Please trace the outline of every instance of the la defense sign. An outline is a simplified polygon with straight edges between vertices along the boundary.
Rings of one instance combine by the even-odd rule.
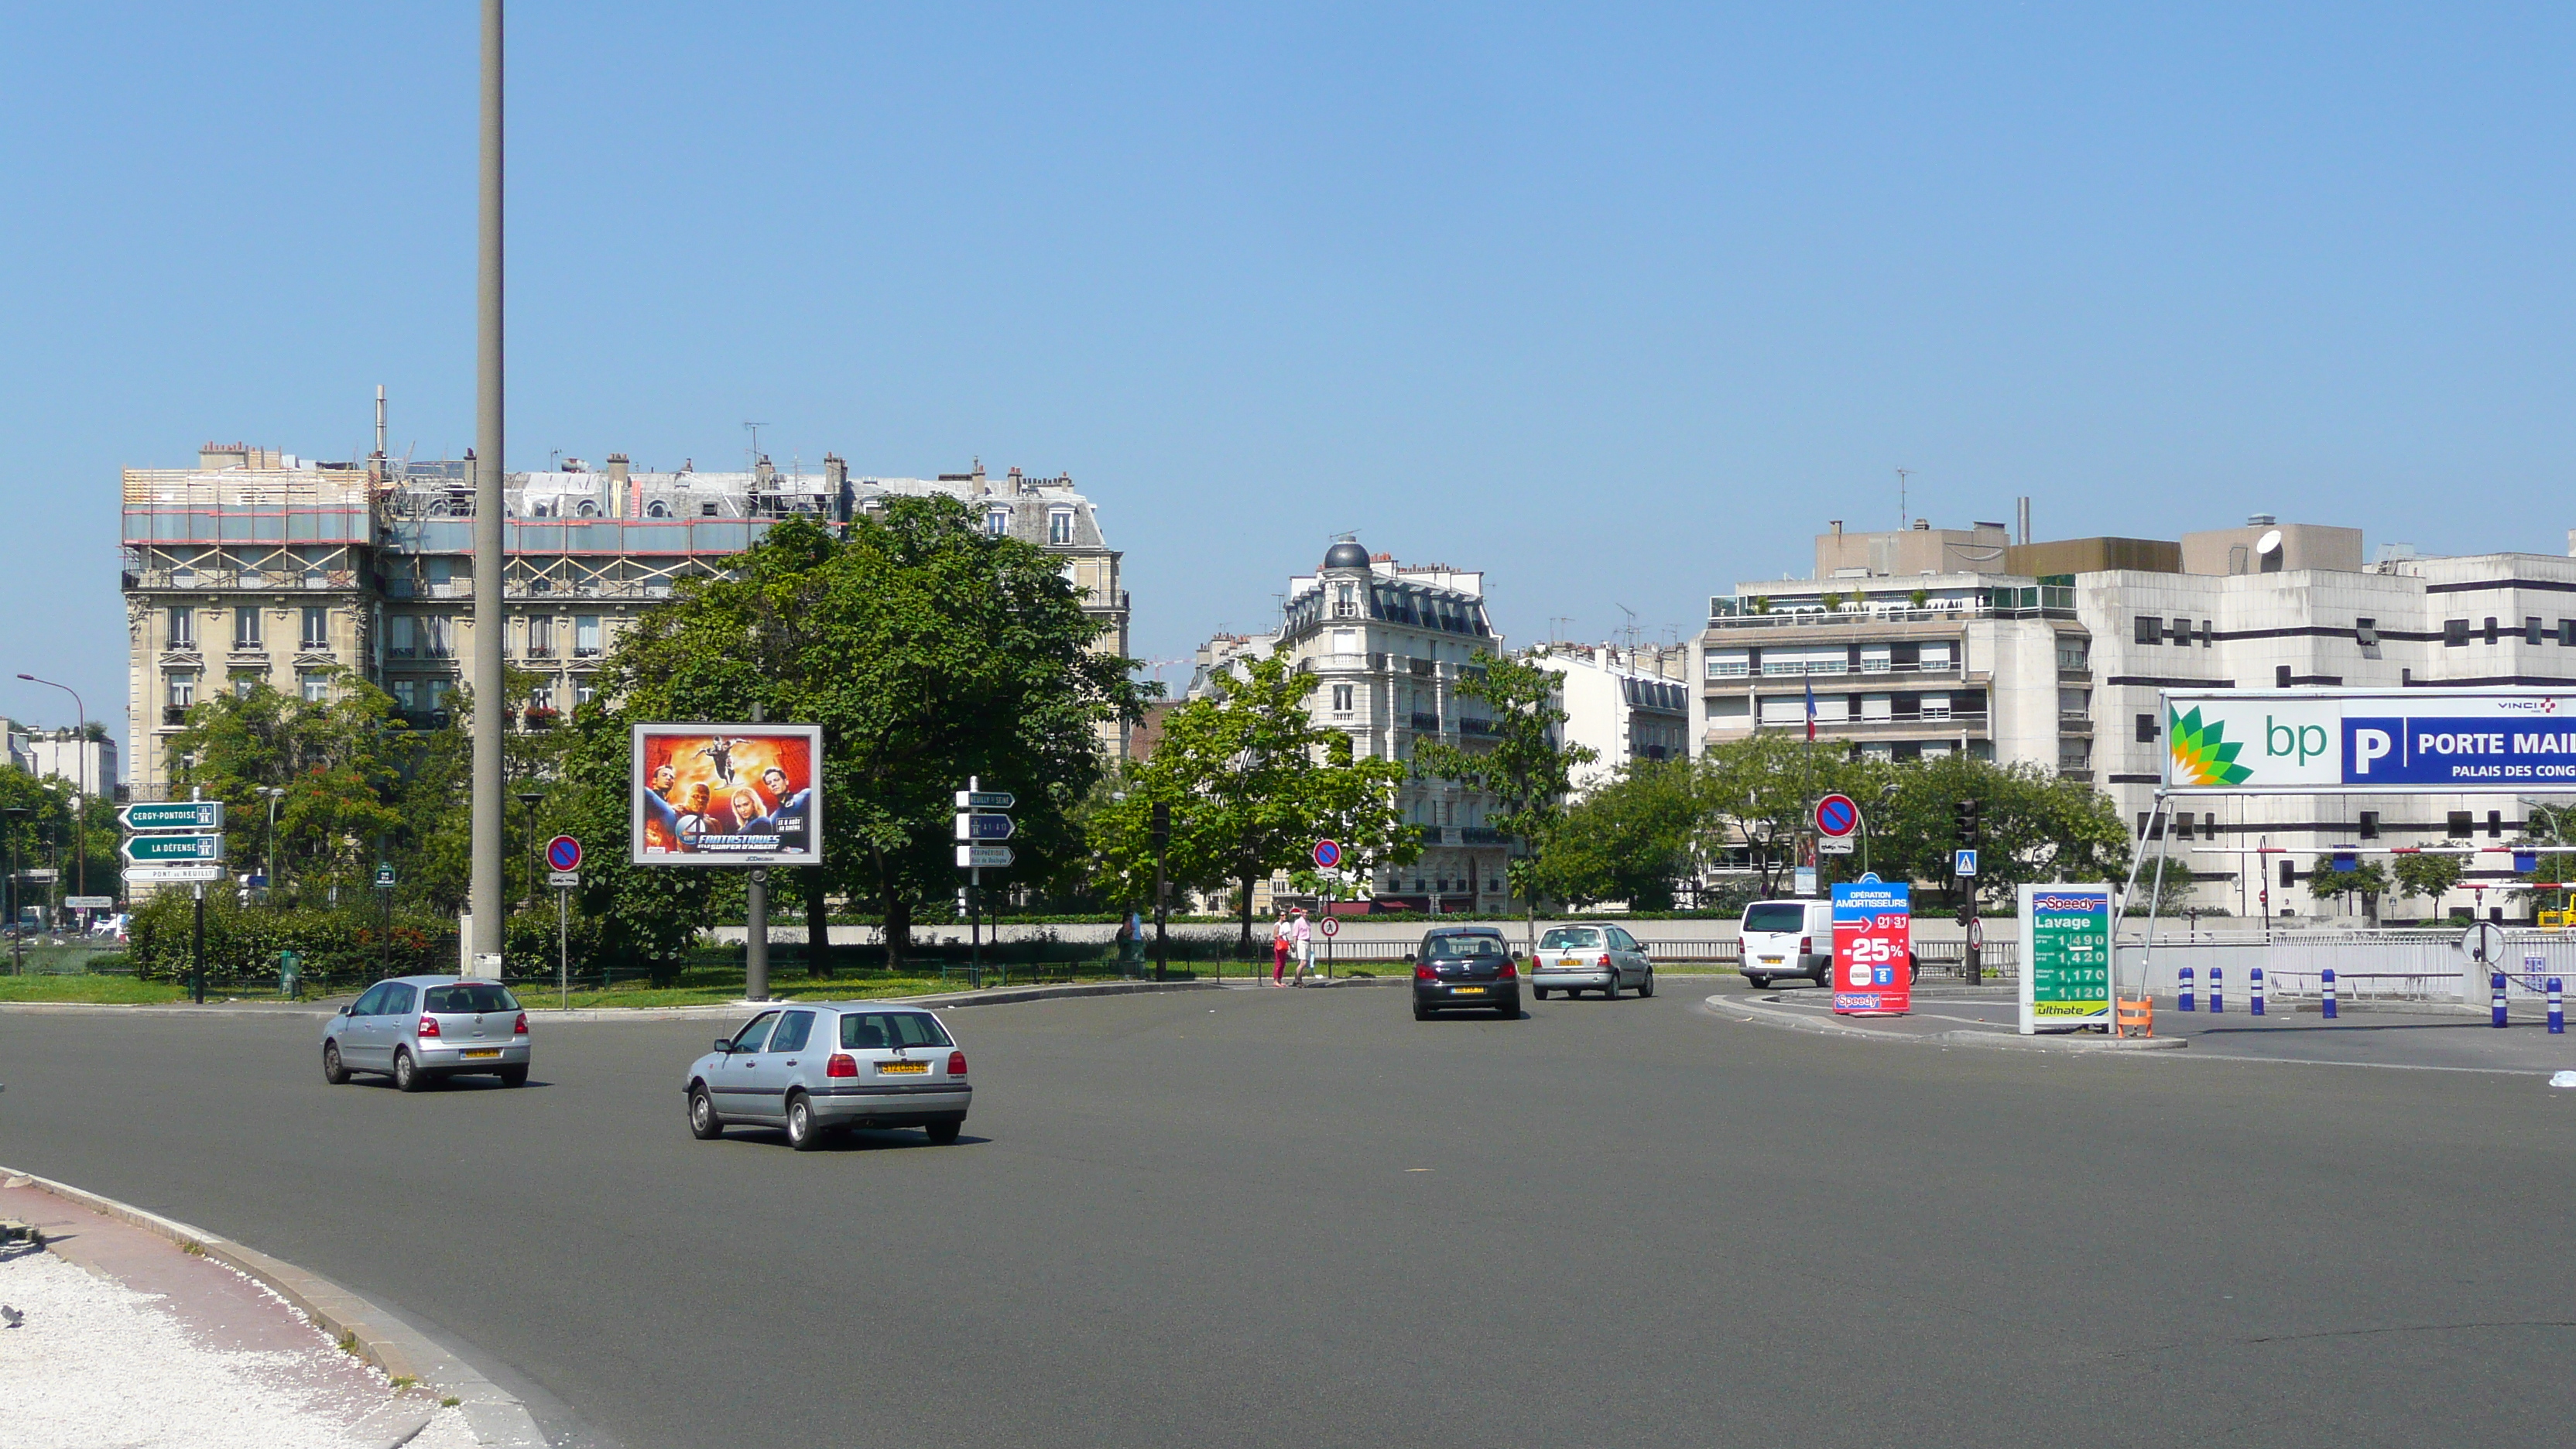
[[[2457,793],[2576,789],[2576,692],[2561,694],[2518,689],[2333,690],[2168,692],[2162,697],[2166,737],[2164,784],[2174,793]]]

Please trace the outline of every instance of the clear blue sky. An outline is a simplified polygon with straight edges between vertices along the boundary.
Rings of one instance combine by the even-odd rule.
[[[2030,493],[2040,534],[2174,535],[2264,510],[2442,550],[2565,549],[2571,377],[2571,14],[2564,6],[2072,6],[1061,7],[521,2],[513,23],[511,467],[622,450],[651,465],[739,460],[751,418],[778,459],[840,451],[862,471],[1070,470],[1126,552],[1141,656],[1180,659],[1211,630],[1256,628],[1338,529],[1406,559],[1486,568],[1500,626],[1525,641],[1566,615],[1579,635],[1686,628],[1732,579],[1802,570],[1824,519],[1893,523],[1895,467],[1915,469],[1914,511],[1945,524],[2002,517]],[[1,712],[54,723],[62,702],[7,675],[52,672],[121,724],[126,682],[115,551],[118,467],[185,464],[209,437],[345,457],[367,444],[373,385],[391,388],[396,446],[456,454],[470,443],[475,5],[27,5],[8,11],[0,470],[9,510]]]

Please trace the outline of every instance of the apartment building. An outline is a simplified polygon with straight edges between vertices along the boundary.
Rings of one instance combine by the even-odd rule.
[[[1578,798],[1634,762],[1682,759],[1689,757],[1691,703],[1688,685],[1688,647],[1587,645],[1552,643],[1531,649],[1527,661],[1557,673],[1562,681],[1557,702],[1567,717],[1560,731],[1566,743],[1590,748],[1597,756],[1592,763],[1576,767],[1571,776]]]
[[[1458,696],[1457,686],[1476,672],[1473,655],[1502,649],[1485,610],[1482,573],[1438,564],[1407,567],[1346,537],[1332,544],[1317,572],[1291,578],[1281,625],[1272,635],[1220,635],[1201,649],[1190,696],[1209,693],[1214,675],[1277,651],[1320,678],[1308,705],[1316,725],[1350,735],[1354,756],[1409,761],[1416,741],[1435,738],[1472,749],[1491,736],[1491,718],[1481,703]],[[1409,780],[1398,799],[1407,819],[1421,828],[1425,849],[1420,859],[1402,870],[1386,869],[1370,884],[1374,898],[1386,909],[1452,912],[1507,909],[1506,842],[1488,823],[1493,800],[1452,780]]]
[[[473,642],[470,461],[370,458],[337,464],[240,444],[206,445],[195,468],[125,470],[122,574],[130,629],[129,708],[137,799],[157,799],[169,780],[167,744],[193,704],[213,690],[245,692],[261,684],[322,701],[342,669],[383,688],[416,725],[443,725]],[[1103,630],[1095,648],[1126,653],[1130,602],[1120,583],[1121,555],[1103,540],[1094,506],[1067,478],[987,477],[982,467],[933,479],[855,477],[834,454],[816,472],[759,458],[750,472],[647,471],[612,453],[600,469],[569,458],[554,471],[510,474],[505,482],[505,649],[508,662],[538,679],[513,728],[545,728],[595,693],[598,668],[620,632],[683,578],[715,574],[783,517],[805,516],[843,524],[900,496],[946,494],[979,511],[986,528],[1054,552]],[[1105,728],[1104,749],[1123,755],[1125,730]]]
[[[2576,557],[2513,553],[2423,559],[2394,544],[2366,563],[2361,531],[2254,516],[2244,525],[2160,540],[2097,538],[2014,542],[1997,523],[1895,536],[1819,535],[1815,578],[1751,582],[1712,600],[1710,624],[1694,645],[1693,739],[1704,746],[1763,728],[1805,728],[1807,691],[1815,691],[1818,740],[1859,753],[1909,759],[1957,751],[2045,766],[2106,791],[2143,841],[2190,870],[2201,905],[2234,913],[2340,914],[2345,904],[2311,898],[2304,885],[2312,858],[2334,846],[2504,842],[2518,834],[2531,805],[2564,806],[2575,796],[2267,796],[2178,799],[2166,839],[2147,839],[2167,738],[2160,691],[2217,688],[2509,686],[2576,688],[2576,575]],[[2513,878],[2508,857],[2474,856],[2465,888],[2439,902],[2382,903],[2411,916],[2463,906],[2498,914],[2510,906],[2494,889]],[[1913,576],[1871,568],[1880,560],[1925,565]],[[1943,572],[1961,562],[1991,563],[1993,571]]]

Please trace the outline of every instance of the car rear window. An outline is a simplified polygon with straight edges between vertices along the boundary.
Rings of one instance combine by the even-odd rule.
[[[423,1010],[432,1014],[516,1012],[521,1007],[505,987],[491,983],[472,983],[429,988]]]
[[[1549,930],[1541,938],[1540,949],[1587,948],[1601,946],[1603,942],[1601,929],[1592,927],[1562,927]]]
[[[1797,903],[1761,903],[1748,906],[1740,929],[1745,932],[1795,932],[1804,928],[1805,908]]]
[[[1504,955],[1504,945],[1499,937],[1480,934],[1451,933],[1427,936],[1421,952],[1427,957],[1488,957]]]
[[[898,1047],[945,1047],[953,1044],[935,1017],[919,1012],[844,1014],[840,1019],[840,1045],[846,1049],[888,1049]]]

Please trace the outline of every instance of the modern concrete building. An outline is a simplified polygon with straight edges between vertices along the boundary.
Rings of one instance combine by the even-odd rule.
[[[2506,553],[2433,559],[2394,544],[2366,564],[2359,530],[2278,522],[2260,514],[2241,527],[2190,533],[2175,541],[2104,538],[2009,542],[1999,525],[1895,535],[1820,534],[1814,578],[1743,583],[1711,601],[1710,622],[1693,646],[1692,738],[1699,749],[1761,728],[1805,730],[1807,691],[1815,693],[1819,740],[1858,753],[1909,759],[1957,751],[2038,765],[2104,789],[2143,838],[2167,746],[2159,692],[2170,689],[2508,685],[2576,689],[2576,586],[2576,557]],[[2192,870],[2202,905],[2238,913],[2340,914],[2343,903],[2311,899],[2303,884],[2313,858],[2333,846],[2503,842],[2519,834],[2530,804],[2563,805],[2575,797],[2534,792],[2529,796],[2269,796],[2177,801],[2169,847]],[[2491,889],[2513,877],[2506,856],[2474,856],[2467,879],[2490,890],[2455,892],[2440,902],[2383,903],[2384,912],[2417,915],[2466,906],[2495,914],[2512,906]],[[1882,572],[1852,559],[1923,563],[1930,572]],[[1946,571],[1968,554],[1991,552],[1995,568]]]
[[[115,799],[122,782],[117,743],[111,738],[83,739],[78,731],[67,728],[48,731],[31,730],[13,738],[13,757],[22,751],[26,768],[39,777],[56,777],[89,794]]]
[[[1681,759],[1689,756],[1691,706],[1687,647],[1550,644],[1529,650],[1528,661],[1562,676],[1559,704],[1568,716],[1561,732],[1567,743],[1591,747],[1597,759],[1571,772],[1577,795],[1584,794],[1633,762]]]
[[[1459,697],[1456,686],[1474,673],[1476,652],[1501,653],[1502,643],[1485,614],[1482,574],[1439,564],[1405,567],[1346,538],[1333,544],[1317,572],[1291,579],[1281,628],[1268,636],[1220,635],[1201,648],[1191,696],[1207,694],[1213,674],[1279,650],[1320,679],[1308,706],[1317,725],[1350,734],[1354,756],[1409,761],[1417,740],[1440,739],[1472,749],[1491,737],[1491,723],[1482,703]],[[1507,844],[1486,821],[1494,806],[1489,797],[1448,780],[1408,781],[1399,799],[1407,819],[1421,827],[1426,850],[1411,867],[1382,871],[1370,886],[1384,908],[1450,912],[1508,909]]]
[[[206,445],[195,468],[125,470],[122,574],[130,628],[129,707],[137,799],[156,799],[169,778],[166,744],[194,702],[215,690],[246,691],[259,683],[323,700],[340,669],[383,687],[416,723],[440,724],[478,623],[471,615],[472,490],[467,461],[370,458],[333,464],[243,445]],[[987,477],[982,467],[933,479],[853,477],[840,457],[827,455],[818,471],[778,470],[763,456],[749,473],[650,472],[613,453],[600,469],[570,458],[556,471],[509,475],[504,546],[507,660],[540,680],[515,727],[545,727],[593,694],[598,666],[622,629],[682,578],[714,574],[780,519],[800,515],[844,523],[903,495],[946,494],[980,511],[986,526],[1054,552],[1103,629],[1096,648],[1126,653],[1129,613],[1117,551],[1106,546],[1094,506],[1067,478]],[[1124,728],[1104,729],[1104,748],[1123,754]]]

